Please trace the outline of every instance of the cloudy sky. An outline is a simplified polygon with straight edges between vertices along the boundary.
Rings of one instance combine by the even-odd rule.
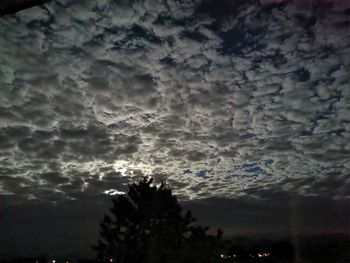
[[[350,5],[344,1],[324,2],[300,1],[270,5],[272,1],[156,0],[59,0],[0,18],[0,232],[1,253],[89,253],[89,246],[97,239],[98,223],[109,204],[109,196],[125,192],[129,184],[144,175],[152,175],[158,179],[167,181],[186,208],[192,209],[199,222],[222,227],[228,235],[331,233],[345,233],[349,230],[350,159]]]

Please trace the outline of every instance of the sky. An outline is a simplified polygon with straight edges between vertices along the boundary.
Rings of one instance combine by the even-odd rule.
[[[0,19],[0,254],[68,253],[93,256],[90,247],[98,239],[98,223],[110,205],[111,196],[125,193],[129,184],[145,175],[153,175],[158,181],[166,180],[185,208],[192,210],[199,223],[222,228],[227,236],[253,235],[349,234],[350,162],[350,4],[344,1],[302,1],[273,3],[269,1],[197,0],[98,0],[57,0],[39,7],[34,7]]]

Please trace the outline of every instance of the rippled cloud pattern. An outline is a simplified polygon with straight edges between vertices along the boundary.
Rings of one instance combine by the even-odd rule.
[[[350,6],[325,4],[302,6],[295,4],[264,5],[257,3],[242,3],[191,0],[177,1],[125,1],[121,0],[61,1],[26,10],[0,19],[0,195],[15,200],[42,199],[55,201],[97,195],[122,193],[133,178],[146,174],[167,180],[182,199],[200,199],[212,197],[229,198],[247,197],[262,198],[276,190],[295,195],[340,198],[348,197],[350,192]]]

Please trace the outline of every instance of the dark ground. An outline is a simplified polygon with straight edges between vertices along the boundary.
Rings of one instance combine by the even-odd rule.
[[[246,252],[255,254],[259,251],[271,252],[271,256],[265,258],[229,259],[224,259],[220,261],[223,263],[350,263],[350,239],[348,235],[323,235],[321,236],[306,236],[303,238],[299,238],[300,241],[296,249],[294,245],[294,256],[283,258],[277,256],[273,256],[273,251],[272,247],[273,241],[267,239],[258,241],[247,238],[235,238],[230,241],[234,244],[241,246]],[[39,255],[38,257],[10,259],[8,258],[2,258],[0,252],[0,263],[37,263],[51,263],[54,258],[56,263],[66,263],[67,261],[71,263],[75,262],[80,263],[97,263],[100,262],[93,259],[78,259],[73,256],[67,257],[62,256],[52,257],[48,255]]]

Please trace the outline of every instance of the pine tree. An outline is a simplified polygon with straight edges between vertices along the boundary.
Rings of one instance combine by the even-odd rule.
[[[182,215],[181,207],[169,187],[165,183],[155,186],[153,178],[144,178],[141,182],[132,184],[129,188],[127,195],[121,195],[116,198],[112,199],[113,205],[111,209],[112,217],[106,215],[102,221],[100,233],[101,239],[98,245],[94,247],[98,252],[99,259],[123,263],[164,263],[181,262],[184,257],[184,246],[191,235],[191,229],[190,224],[195,221],[190,212]]]

